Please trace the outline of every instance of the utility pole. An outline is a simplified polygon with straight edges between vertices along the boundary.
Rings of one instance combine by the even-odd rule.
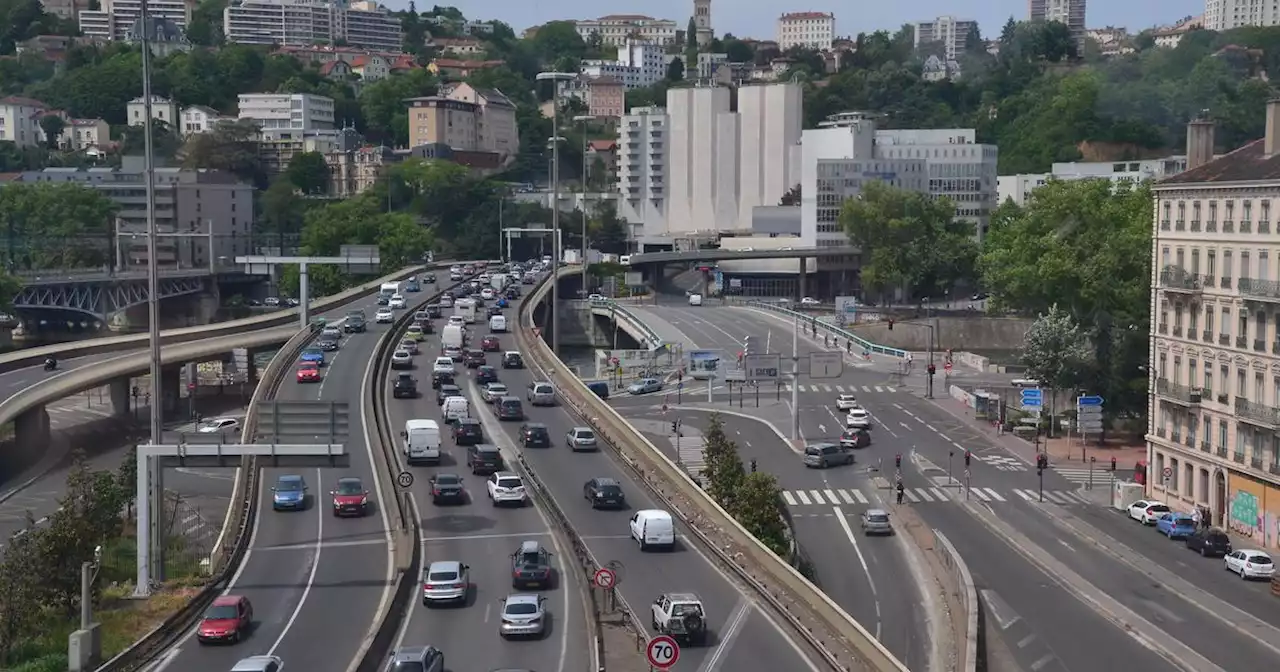
[[[792,373],[791,405],[792,421],[792,440],[796,442],[800,441],[800,423],[798,411],[799,363],[798,347],[799,331],[799,316],[793,318],[793,332]]]

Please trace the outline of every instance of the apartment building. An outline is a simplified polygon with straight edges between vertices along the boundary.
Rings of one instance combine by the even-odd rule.
[[[1216,31],[1223,31],[1246,26],[1266,27],[1280,24],[1280,7],[1273,2],[1260,2],[1256,0],[1205,0],[1204,29]]]
[[[306,133],[336,129],[333,98],[312,94],[253,93],[238,95],[238,119],[257,122],[265,138],[297,137]]]
[[[1028,0],[1028,18],[1032,21],[1055,21],[1065,24],[1073,36],[1078,40],[1083,40],[1087,30],[1085,25],[1086,13],[1086,0]]]
[[[635,74],[635,88],[651,86],[665,78],[667,66],[666,54],[663,48],[659,43],[640,40],[628,39],[617,50],[617,60],[620,65],[630,68]]]
[[[1206,506],[1214,523],[1251,538],[1257,546],[1275,551],[1280,545],[1280,265],[1280,237],[1280,109],[1280,102],[1272,101],[1267,107],[1265,136],[1221,157],[1213,158],[1214,130],[1211,122],[1195,121],[1188,126],[1187,171],[1156,184],[1153,230],[1148,452],[1148,492],[1180,510]]]
[[[170,129],[176,132],[181,128],[179,106],[177,102],[161,96],[151,95],[151,119],[163,122]],[[127,121],[130,126],[139,126],[144,125],[146,117],[146,99],[141,96],[132,100],[126,105]]]
[[[619,215],[631,224],[630,238],[634,240],[646,235],[664,231],[666,226],[667,184],[666,178],[668,162],[670,120],[664,107],[635,107],[623,117],[618,125],[617,156],[617,181],[619,196]]]
[[[347,47],[400,52],[403,36],[399,20],[384,7],[369,1],[347,3],[339,0],[234,0],[223,12],[224,33],[228,42],[238,43],[288,46],[335,45],[341,43]]]
[[[623,47],[628,39],[636,39],[657,44],[663,47],[673,44],[677,39],[677,32],[680,28],[675,21],[655,18],[643,15],[607,15],[595,19],[575,21],[578,34],[586,41],[597,35],[603,45]]]
[[[1152,33],[1156,46],[1163,48],[1176,48],[1183,38],[1191,31],[1203,29],[1204,25],[1204,16],[1195,16],[1185,18],[1170,26],[1158,29]]]
[[[927,162],[927,190],[932,196],[949,198],[955,204],[955,219],[966,221],[973,225],[977,241],[981,244],[989,227],[991,215],[997,205],[997,166],[998,150],[995,145],[976,143],[976,129],[906,129],[902,130],[877,130],[875,136],[876,158],[892,160],[920,158]]]
[[[41,101],[21,96],[0,97],[0,142],[13,142],[20,148],[35,146],[43,140],[44,134],[39,125],[39,119],[50,108]]]
[[[80,11],[88,9],[91,4],[86,0],[41,0],[40,4],[43,10],[60,18],[68,21],[75,22]]]
[[[977,29],[977,22],[972,20],[958,19],[952,16],[941,16],[931,21],[925,21],[913,23],[915,48],[919,49],[924,45],[941,45],[941,58],[943,62],[956,60],[959,54],[963,53],[967,46],[967,39],[971,30]]]
[[[615,120],[621,117],[625,110],[625,87],[623,83],[614,78],[597,78],[588,83],[588,114],[601,120]]]
[[[80,29],[84,36],[106,40],[124,40],[127,33],[141,17],[143,0],[102,0],[98,10],[83,9],[79,11],[78,22]],[[148,16],[165,19],[185,31],[191,20],[192,12],[197,4],[196,0],[147,0]]]
[[[793,47],[800,47],[819,50],[829,50],[835,38],[835,19],[833,13],[813,12],[797,12],[780,15],[777,24],[777,43],[782,52]]]
[[[1108,179],[1114,183],[1132,185],[1149,180],[1157,181],[1186,171],[1187,157],[1182,154],[1153,159],[1107,162],[1056,162],[1051,165],[1051,172],[1044,173],[998,176],[997,202],[1002,203],[1006,200],[1012,200],[1019,205],[1026,205],[1033,191],[1051,180],[1070,180],[1096,178]]]
[[[474,87],[466,82],[448,89],[445,95],[410,99],[408,108],[410,147],[441,144],[460,151],[488,153],[496,155],[500,163],[505,164],[513,160],[518,153],[520,144],[514,103],[499,90]]]

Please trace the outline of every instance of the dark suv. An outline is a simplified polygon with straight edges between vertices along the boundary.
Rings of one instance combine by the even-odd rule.
[[[367,325],[366,325],[364,313],[360,311],[354,311],[347,314],[343,326],[343,330],[347,333],[362,333],[366,331]]]
[[[399,399],[404,398],[412,399],[418,397],[417,381],[410,373],[401,373],[396,376],[393,387],[393,398]]]
[[[454,384],[443,384],[437,390],[437,404],[441,406],[446,398],[453,397],[460,397],[464,395],[460,387]]]
[[[463,360],[466,367],[474,369],[486,364],[486,356],[484,351],[479,349],[465,349]]]
[[[1186,547],[1191,550],[1199,552],[1202,556],[1209,556],[1222,557],[1232,552],[1233,548],[1228,536],[1223,530],[1215,528],[1199,529],[1185,538]]]
[[[454,424],[453,429],[454,440],[457,445],[475,445],[483,442],[483,431],[480,421],[474,418],[462,418]]]
[[[519,398],[511,396],[504,396],[497,400],[494,405],[495,412],[499,420],[506,421],[522,421],[525,417],[521,400]]]
[[[512,580],[513,588],[517,590],[532,589],[550,589],[553,581],[550,554],[538,541],[523,541],[516,552],[511,555],[512,565]]]
[[[503,470],[504,466],[503,459],[498,448],[489,444],[479,444],[468,447],[466,465],[474,475],[489,475]]]
[[[551,439],[547,426],[541,423],[527,423],[520,428],[518,440],[525,448],[540,447],[547,448],[551,447]]]

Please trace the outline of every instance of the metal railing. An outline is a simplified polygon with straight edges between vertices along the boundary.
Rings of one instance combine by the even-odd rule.
[[[1276,301],[1280,301],[1280,281],[1272,280],[1262,280],[1250,278],[1241,278],[1239,282],[1239,288],[1242,294],[1252,298],[1261,298]]]
[[[616,301],[609,299],[592,299],[584,302],[594,308],[609,309],[614,315],[615,320],[622,319],[637,327],[644,336],[642,345],[651,348],[661,345],[663,341],[659,335],[642,320]]]
[[[800,320],[813,326],[815,330],[823,331],[839,339],[844,339],[873,354],[885,355],[905,359],[908,353],[906,350],[875,344],[844,329],[820,320],[813,316],[801,313],[766,302],[750,301],[738,305],[764,310]]]
[[[1165,378],[1157,378],[1156,383],[1156,394],[1178,400],[1190,404],[1197,404],[1201,402],[1202,392],[1201,388],[1193,388],[1189,386],[1173,382]]]
[[[1203,276],[1188,271],[1180,267],[1172,266],[1166,268],[1160,272],[1160,287],[1164,289],[1191,291],[1201,291],[1204,287],[1204,280]]]
[[[1280,426],[1280,409],[1236,396],[1234,407],[1236,414],[1254,422],[1259,422],[1271,426]]]

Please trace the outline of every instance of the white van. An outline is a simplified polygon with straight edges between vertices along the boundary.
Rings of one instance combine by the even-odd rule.
[[[441,449],[442,441],[440,427],[436,420],[426,419],[411,419],[406,421],[404,430],[401,434],[404,441],[404,453],[409,464],[424,463],[439,464],[441,460]]]
[[[693,293],[688,296],[688,304],[691,306],[701,306],[703,303],[703,296],[698,293]]]
[[[459,324],[449,324],[444,327],[441,334],[441,344],[442,348],[462,348],[466,346],[466,337],[464,327]]]
[[[454,304],[454,315],[462,317],[465,324],[473,324],[476,320],[476,302],[468,298],[456,300]]]
[[[501,315],[493,315],[489,321],[489,330],[492,332],[507,332],[507,321],[505,316]]]
[[[453,424],[463,419],[470,417],[469,412],[469,401],[464,397],[456,396],[446,398],[441,406],[442,416],[447,424]]]
[[[642,551],[654,546],[663,547],[669,550],[674,549],[675,543],[674,523],[671,514],[662,510],[651,509],[636,512],[630,520],[630,534],[633,539],[638,542]]]

